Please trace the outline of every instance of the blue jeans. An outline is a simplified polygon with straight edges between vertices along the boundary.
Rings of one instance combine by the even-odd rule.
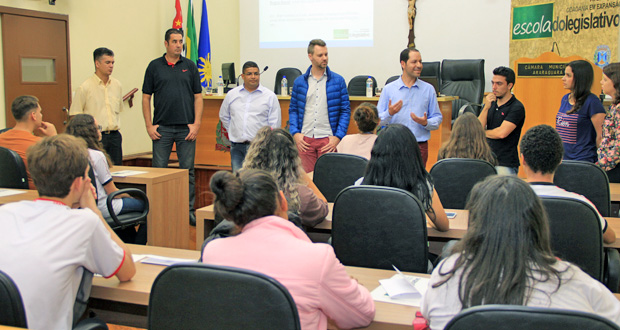
[[[233,172],[237,171],[242,168],[242,165],[248,149],[249,147],[249,143],[243,144],[245,143],[239,143],[231,142],[231,148],[230,152],[231,158],[231,164]]]
[[[145,206],[143,201],[135,198],[129,198],[125,197],[121,199],[123,203],[123,204],[122,208],[118,214],[120,215],[122,214],[134,212],[141,212],[144,210]]]
[[[186,125],[174,125],[168,126],[160,125],[157,130],[161,137],[159,140],[153,140],[153,155],[152,166],[159,168],[167,168],[169,159],[173,144],[176,144],[176,151],[181,169],[189,169],[189,206],[190,212],[194,211],[195,191],[195,183],[194,166],[196,143],[195,141],[186,141],[185,138],[189,133],[189,127]]]

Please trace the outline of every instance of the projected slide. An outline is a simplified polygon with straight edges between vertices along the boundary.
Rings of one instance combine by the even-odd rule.
[[[325,40],[329,47],[347,46],[352,47],[373,47],[373,0],[259,0],[259,42],[260,48],[282,48],[305,47],[311,39],[318,38]]]

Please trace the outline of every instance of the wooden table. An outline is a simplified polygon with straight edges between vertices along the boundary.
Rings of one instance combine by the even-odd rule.
[[[468,211],[464,210],[460,210],[446,209],[446,212],[453,212],[458,213],[454,219],[449,219],[450,226],[450,230],[443,232],[436,230],[429,221],[428,232],[429,240],[440,240],[459,239],[463,237],[467,230],[468,226]],[[213,205],[210,205],[196,210],[196,249],[200,251],[203,242],[205,238],[214,227],[214,214]],[[332,221],[333,203],[328,203],[329,208],[329,212],[325,220],[309,230],[330,233],[332,226]]]
[[[609,184],[610,188],[610,200],[613,202],[620,202],[620,183],[611,183]]]
[[[154,246],[171,247],[185,249],[189,249],[189,177],[188,170],[184,169],[123,166],[114,166],[110,171],[115,172],[126,170],[145,171],[146,173],[123,177],[114,176],[114,181],[118,188],[131,187],[136,187],[145,191],[149,199],[150,211],[147,219],[148,227],[148,244]]]
[[[136,267],[136,275],[131,281],[120,283],[116,278],[106,279],[99,277],[94,277],[91,298],[107,301],[112,305],[117,302],[148,306],[151,288],[156,276],[165,268],[161,266],[144,264],[137,262]],[[376,314],[373,322],[368,329],[411,329],[411,325],[418,308],[381,302],[376,302]],[[370,291],[379,286],[379,280],[389,278],[394,275],[394,271],[352,267],[346,266],[347,272],[357,280]],[[170,257],[193,259],[198,259],[200,255],[198,251],[134,245],[128,245],[134,254],[153,254]],[[420,274],[406,273],[411,275],[430,276],[427,274]]]
[[[13,195],[8,196],[0,197],[0,205],[25,200],[33,200],[39,197],[38,192],[35,190],[10,189],[4,188],[0,188],[0,190],[4,190],[4,189],[8,190],[23,191],[24,193]]]

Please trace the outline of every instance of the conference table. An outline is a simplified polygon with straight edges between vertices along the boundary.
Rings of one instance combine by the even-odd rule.
[[[184,169],[125,166],[115,166],[111,169],[115,183],[118,188],[134,187],[145,191],[149,199],[150,211],[147,218],[148,245],[188,249],[190,244],[189,233],[189,186],[188,171]],[[0,197],[0,205],[23,200],[33,200],[39,197],[36,190],[6,189],[12,191],[19,191],[23,193]],[[134,171],[143,172],[132,175],[116,175],[122,171]],[[0,192],[4,189],[0,188]]]
[[[438,241],[443,242],[454,239],[461,239],[467,231],[469,222],[467,210],[451,209],[446,209],[445,212],[452,212],[457,213],[455,217],[449,220],[450,228],[448,231],[442,232],[435,229],[431,222],[427,221],[428,226],[427,233],[429,241]],[[206,235],[212,230],[215,223],[213,205],[209,205],[200,209],[196,210],[196,217],[197,221],[196,232],[196,248],[198,251],[201,247]],[[620,218],[614,217],[606,217],[609,226],[618,234],[615,242],[609,244],[605,243],[605,247],[620,249]],[[310,231],[330,233],[332,226],[332,221],[333,203],[329,203],[329,213],[325,220],[309,230]]]

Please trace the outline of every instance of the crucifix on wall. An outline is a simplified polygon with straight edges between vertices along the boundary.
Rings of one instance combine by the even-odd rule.
[[[408,6],[407,13],[409,25],[409,27],[408,42],[407,47],[415,47],[415,36],[414,25],[416,13],[416,0],[408,0]]]

